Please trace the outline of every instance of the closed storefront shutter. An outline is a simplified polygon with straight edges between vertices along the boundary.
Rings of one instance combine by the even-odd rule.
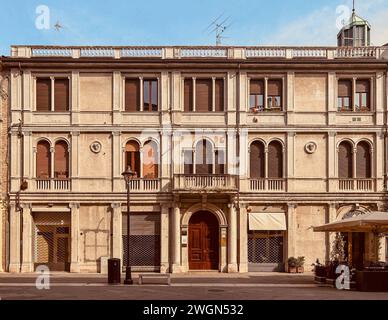
[[[47,78],[42,79],[41,77],[41,79],[37,79],[36,84],[36,107],[37,111],[39,111],[46,112],[51,110],[51,79]]]
[[[125,111],[130,112],[134,112],[139,111],[140,105],[140,80],[138,79],[126,79],[125,84]]]
[[[212,110],[212,80],[208,79],[197,79],[196,82],[196,111],[201,112],[207,112]]]
[[[139,270],[154,270],[160,267],[160,213],[131,213],[130,222],[130,248],[129,252],[130,258],[130,265]],[[123,256],[124,266],[127,265],[127,214],[123,213],[122,225],[123,233]]]
[[[64,112],[69,110],[69,80],[67,79],[55,79],[54,86],[54,110],[60,112]]]

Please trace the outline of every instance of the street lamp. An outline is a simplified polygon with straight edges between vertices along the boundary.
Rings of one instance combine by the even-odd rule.
[[[122,174],[124,178],[126,183],[127,193],[127,259],[126,274],[124,282],[124,284],[129,284],[127,285],[133,284],[132,275],[131,276],[130,256],[129,252],[130,246],[130,183],[133,178],[136,174],[137,173],[132,171],[131,166],[128,166],[127,168]]]

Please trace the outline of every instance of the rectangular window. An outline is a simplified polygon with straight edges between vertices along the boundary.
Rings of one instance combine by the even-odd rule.
[[[225,162],[224,151],[220,150],[216,150],[218,151],[215,151],[215,174],[224,174],[225,172]]]
[[[191,79],[185,79],[184,82],[184,111],[187,112],[192,112],[193,110],[193,80]]]
[[[222,79],[216,79],[215,82],[215,110],[216,112],[220,112],[224,111],[224,80]]]
[[[212,80],[210,79],[197,79],[196,82],[196,111],[199,112],[205,112],[212,111]]]
[[[338,111],[352,111],[352,80],[339,80],[338,83]]]
[[[36,80],[36,110],[39,111],[43,112],[47,112],[51,111],[51,79],[49,78],[41,78]]]
[[[69,111],[69,79],[55,79],[54,82],[54,111],[63,112]]]
[[[150,79],[148,80],[144,80],[143,85],[143,93],[144,103],[143,110],[145,111],[154,112],[158,111],[158,81],[155,79]]]
[[[250,111],[255,112],[264,110],[264,81],[262,80],[251,80],[250,83]]]
[[[356,111],[370,111],[370,80],[357,80],[356,83],[356,92],[355,103]]]
[[[140,79],[134,79],[136,78],[132,79],[126,79],[125,82],[125,111],[129,112],[133,112],[140,111]]]
[[[190,150],[185,150],[184,153],[184,174],[188,175],[193,174],[193,152]]]
[[[52,81],[51,78],[38,78],[36,81],[36,111],[41,112],[51,112],[49,111],[64,112],[69,111],[70,107],[70,88],[69,90],[70,83],[69,79],[57,78]],[[54,97],[52,94],[52,90],[54,90]]]
[[[268,98],[267,104],[267,108],[272,111],[281,111],[282,109],[282,80],[269,80],[268,83],[268,95],[267,100]]]

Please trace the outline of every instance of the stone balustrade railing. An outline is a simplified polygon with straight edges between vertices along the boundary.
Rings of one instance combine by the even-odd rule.
[[[381,59],[388,59],[388,47],[275,47],[234,47],[214,46],[170,47],[111,47],[101,46],[79,47],[39,46],[11,46],[11,56],[24,58],[39,57],[89,58],[110,58],[114,59],[137,58],[181,59],[205,58],[242,59],[255,59],[266,58],[289,59],[311,58],[330,59],[345,59],[358,58]]]

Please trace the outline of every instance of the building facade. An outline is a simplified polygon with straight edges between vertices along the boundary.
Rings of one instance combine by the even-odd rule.
[[[3,71],[9,72],[10,144],[9,260],[7,264],[9,272],[31,272],[39,265],[47,265],[50,269],[74,272],[99,272],[108,257],[120,258],[126,263],[127,217],[125,183],[121,174],[129,165],[137,174],[130,183],[131,244],[129,261],[135,270],[178,273],[193,270],[217,270],[221,272],[282,271],[289,256],[304,256],[308,266],[318,258],[322,261],[329,260],[332,235],[314,233],[311,227],[341,219],[354,210],[384,210],[386,206],[387,149],[388,49],[383,47],[342,48],[222,47],[51,47],[13,46],[11,56],[2,58]],[[355,261],[372,261],[374,237],[367,235],[364,255],[351,257]],[[381,240],[379,258],[385,260],[386,242]]]
[[[0,66],[0,138],[1,142],[0,155],[0,227],[0,273],[7,269],[6,265],[7,247],[7,239],[8,203],[8,131],[8,104],[9,82],[9,74],[1,69],[1,63]]]

